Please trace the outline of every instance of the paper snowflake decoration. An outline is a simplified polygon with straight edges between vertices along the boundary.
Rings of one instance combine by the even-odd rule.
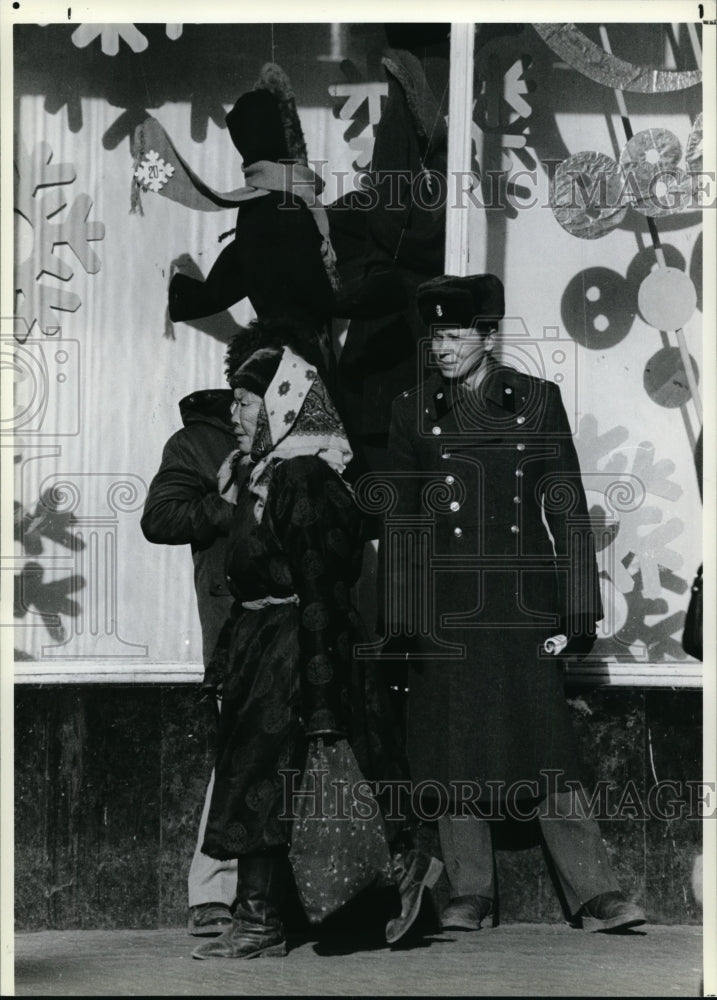
[[[15,277],[16,304],[15,313],[19,328],[15,335],[20,340],[25,341],[36,321],[43,333],[55,333],[59,325],[54,310],[74,312],[81,306],[81,298],[76,292],[48,283],[45,279],[50,276],[67,284],[75,275],[72,265],[57,253],[58,248],[67,245],[88,274],[98,273],[102,261],[89,244],[104,239],[105,229],[103,222],[88,221],[93,202],[87,194],[78,194],[72,199],[65,190],[77,178],[74,166],[69,163],[52,163],[53,153],[48,143],[40,142],[28,153],[20,141],[15,164],[15,213],[30,225],[32,232],[32,246],[25,260],[16,260]]]
[[[73,44],[80,48],[86,47],[96,39],[100,38],[102,51],[105,55],[114,56],[118,54],[121,39],[136,53],[144,51],[148,47],[149,43],[145,35],[133,24],[101,24],[82,23],[73,33],[71,37]],[[182,24],[166,24],[166,36],[171,40],[175,40],[182,35]]]
[[[334,116],[347,123],[343,136],[355,157],[352,166],[357,171],[366,170],[371,162],[375,140],[375,132],[381,117],[383,105],[388,94],[388,83],[381,81],[366,80],[356,65],[350,60],[345,60],[340,67],[347,81],[333,84],[328,89],[331,97],[335,99],[334,106]]]
[[[577,443],[589,486],[593,480],[592,471],[602,474],[606,492],[602,505],[604,511],[611,510],[618,500],[618,515],[611,527],[608,546],[598,546],[598,556],[601,570],[607,574],[621,593],[626,594],[633,590],[635,572],[640,571],[645,598],[655,599],[661,595],[660,569],[676,571],[683,566],[683,557],[670,546],[683,532],[684,524],[677,516],[665,520],[663,507],[655,504],[656,499],[674,503],[682,494],[682,488],[672,477],[676,467],[671,460],[655,460],[655,446],[647,440],[632,449],[632,463],[624,451],[614,451],[616,447],[627,447],[628,431],[623,427],[614,427],[600,435],[595,416],[587,415],[580,422]]]
[[[143,159],[135,170],[134,175],[144,190],[149,190],[158,193],[174,173],[173,165],[164,161],[155,150],[151,150]]]

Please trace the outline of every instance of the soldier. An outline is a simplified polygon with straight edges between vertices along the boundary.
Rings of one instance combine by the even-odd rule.
[[[409,650],[407,744],[412,777],[449,803],[443,810],[433,802],[452,898],[441,919],[444,929],[477,930],[494,909],[494,868],[490,817],[527,816],[536,802],[541,835],[555,868],[566,911],[575,924],[589,930],[623,930],[646,922],[644,911],[623,896],[612,873],[597,823],[568,789],[580,787],[574,737],[563,689],[562,657],[586,655],[592,647],[602,610],[594,547],[579,464],[558,386],[497,363],[492,357],[504,311],[504,289],[498,277],[488,274],[463,277],[443,276],[421,284],[416,295],[419,312],[432,333],[432,351],[437,369],[416,389],[397,398],[393,406],[389,450],[398,500],[391,517],[404,520],[404,532],[420,531],[426,542],[385,545],[386,614],[392,650]],[[399,564],[389,562],[397,551],[415,553]]]

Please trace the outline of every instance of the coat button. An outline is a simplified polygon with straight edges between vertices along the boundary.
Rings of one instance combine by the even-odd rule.
[[[505,387],[504,391],[506,395],[511,395],[512,393],[512,388],[508,387]]]
[[[513,503],[516,504],[520,504],[521,502],[521,498],[518,496],[514,496],[513,499]]]
[[[515,474],[516,477],[520,478],[524,476],[524,472],[520,469],[516,469]]]
[[[460,508],[460,503],[457,501],[452,501],[450,504],[450,509],[452,512],[456,512],[461,509]]]
[[[519,529],[520,530],[518,525],[511,525],[510,531],[514,534],[515,534],[519,533]]]
[[[441,433],[441,428],[438,426],[434,426],[432,429],[432,433],[435,435],[440,435]]]
[[[523,443],[517,443],[516,447],[518,451],[524,451],[525,449],[525,444]]]
[[[444,394],[442,393],[444,392],[440,391],[436,393],[436,399],[443,399]]]
[[[521,415],[516,418],[516,422],[519,424],[523,424],[525,421],[525,417]]]
[[[463,530],[459,527],[455,527],[453,532],[455,537],[460,538],[463,534]]]
[[[453,485],[455,481],[454,477],[451,475],[449,475],[445,477],[445,483],[448,485]]]

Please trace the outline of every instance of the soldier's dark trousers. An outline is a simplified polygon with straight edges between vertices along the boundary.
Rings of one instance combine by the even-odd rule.
[[[598,824],[594,818],[586,816],[572,793],[556,793],[543,802],[539,810],[540,830],[560,883],[570,915],[575,916],[583,904],[601,893],[620,890],[612,871]],[[473,816],[453,818],[448,815],[438,819],[439,834],[446,872],[449,880],[451,897],[477,895],[492,899],[495,891],[493,851],[490,822]]]

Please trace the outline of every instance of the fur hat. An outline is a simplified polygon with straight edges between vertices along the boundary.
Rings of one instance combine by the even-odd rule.
[[[260,160],[276,161],[291,160],[307,165],[306,145],[296,106],[294,94],[288,77],[279,65],[268,63],[263,66],[254,88],[241,96],[226,117],[225,121],[233,142],[241,156],[245,167]]]
[[[322,357],[315,328],[310,317],[298,308],[289,310],[277,311],[273,314],[253,319],[246,327],[240,327],[229,343],[225,356],[225,372],[228,383],[232,388],[236,387],[234,376],[243,365],[260,349],[273,348],[280,356],[284,346],[289,346],[293,351],[321,369],[322,365]]]
[[[230,379],[230,385],[232,389],[243,388],[263,398],[277,371],[282,355],[282,349],[274,347],[264,347],[254,352],[234,373]]]
[[[493,273],[460,277],[451,275],[439,276],[421,284],[417,291],[417,305],[422,321],[426,326],[437,325],[471,328],[477,325],[499,321],[505,316],[504,291],[502,282]]]

